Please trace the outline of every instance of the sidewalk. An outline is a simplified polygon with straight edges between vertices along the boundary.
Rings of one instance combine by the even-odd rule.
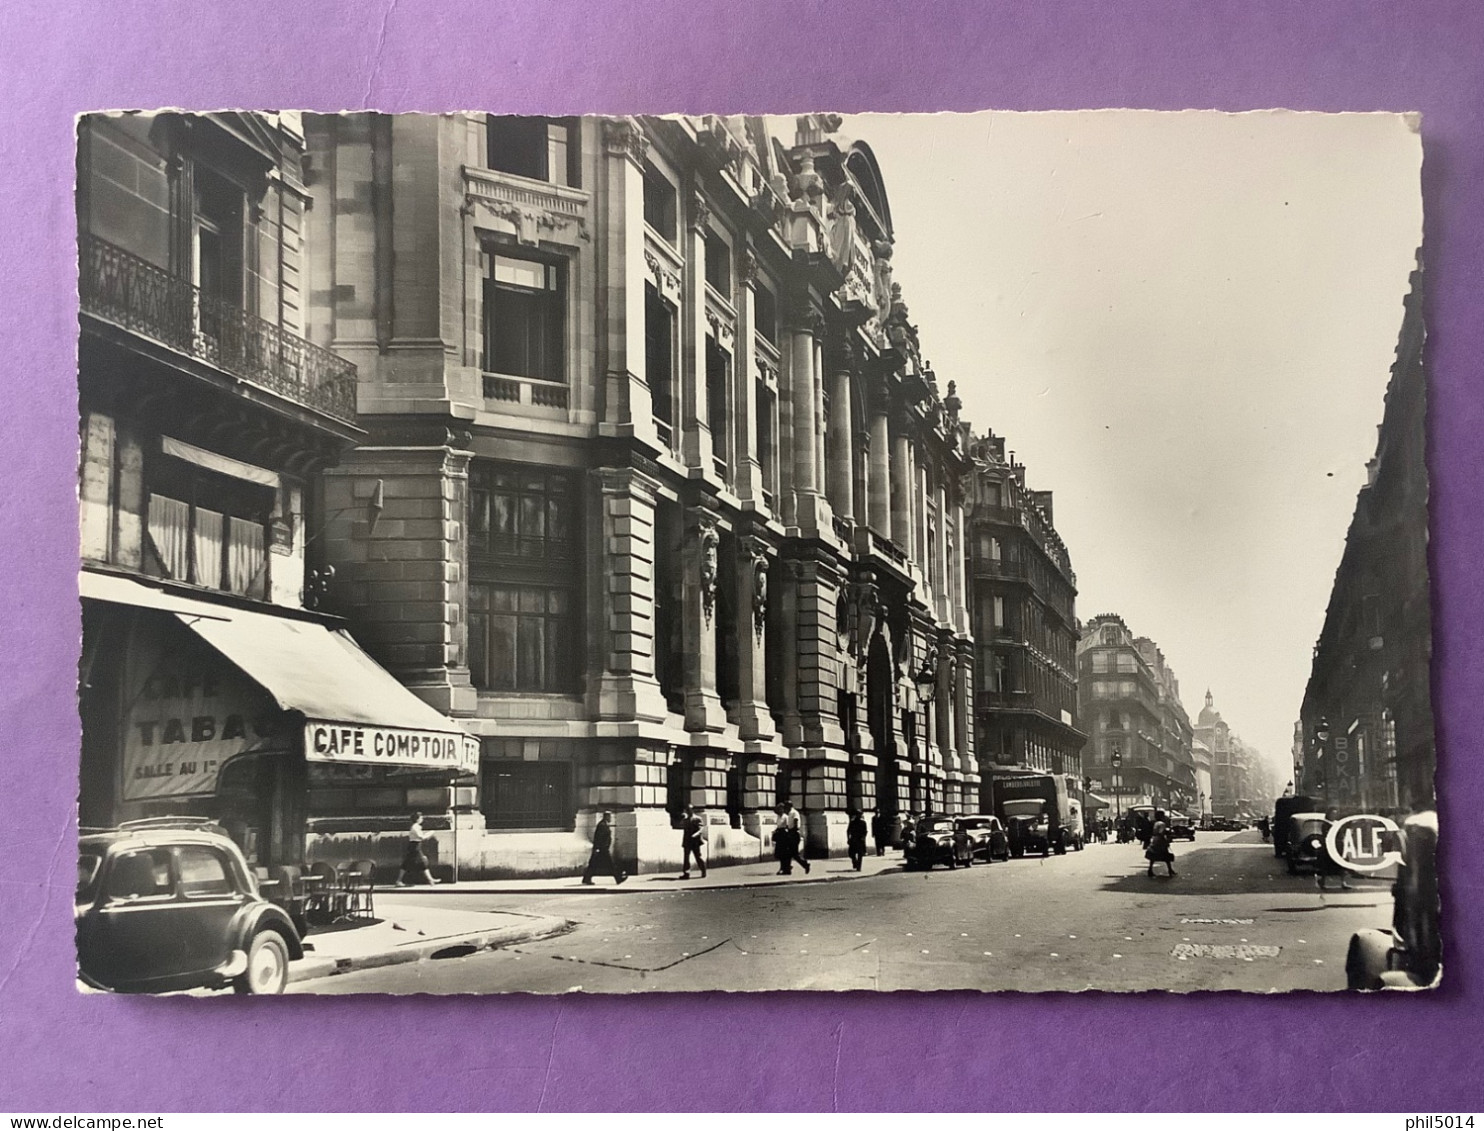
[[[559,917],[515,913],[453,910],[397,900],[399,892],[378,893],[378,919],[313,928],[304,939],[306,957],[289,965],[289,982],[295,983],[347,972],[422,960],[449,949],[460,955],[480,950],[516,944],[564,933],[572,923]]]
[[[592,886],[583,885],[580,876],[471,880],[420,887],[399,887],[391,889],[399,899],[405,896],[517,894],[536,895],[623,894],[752,888],[846,881],[867,878],[885,873],[904,871],[901,850],[890,849],[885,856],[866,855],[861,872],[854,871],[847,857],[811,860],[808,874],[795,863],[792,875],[779,875],[777,864],[772,858],[752,863],[711,867],[704,879],[695,871],[689,880],[681,880],[679,870],[631,875],[621,886],[615,883],[611,875],[595,876]]]

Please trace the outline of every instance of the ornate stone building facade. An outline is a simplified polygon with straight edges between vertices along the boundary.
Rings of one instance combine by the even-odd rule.
[[[1427,809],[1435,805],[1436,748],[1430,693],[1430,615],[1427,549],[1426,391],[1423,352],[1421,269],[1413,273],[1374,456],[1368,464],[1368,482],[1360,491],[1314,657],[1301,711],[1301,734],[1296,736],[1296,790],[1340,807],[1375,811]]]
[[[991,809],[991,780],[996,771],[1021,774],[1028,770],[1068,775],[1082,788],[1082,751],[1088,737],[1078,726],[1076,654],[1080,635],[1075,613],[1076,580],[1066,547],[1053,526],[1053,493],[1028,489],[1024,469],[1006,449],[1006,440],[991,433],[970,443],[975,469],[970,492],[968,567],[971,578],[973,633],[978,651],[975,694],[983,809]]]
[[[868,146],[839,137],[837,119],[807,115],[782,139],[756,118],[521,118],[358,114],[306,118],[314,288],[308,310],[309,335],[357,364],[362,445],[326,473],[317,506],[327,519],[316,559],[337,571],[327,602],[395,675],[481,740],[480,770],[450,795],[462,875],[562,873],[580,868],[597,814],[614,812],[618,855],[646,870],[679,862],[679,812],[704,807],[715,861],[765,856],[777,801],[799,806],[813,854],[843,850],[847,809],[879,805],[887,812],[974,809],[979,785],[969,695],[974,681],[963,547],[967,430],[926,364],[891,264],[893,229],[881,172]]]
[[[1200,804],[1192,745],[1194,733],[1179,698],[1178,683],[1157,646],[1148,638],[1134,636],[1119,615],[1102,613],[1085,624],[1078,652],[1079,677],[1078,690],[1082,716],[1091,738],[1084,760],[1085,774],[1102,784],[1101,792],[1117,798],[1119,808],[1145,803],[1167,808],[1194,810]],[[1122,762],[1116,769],[1112,763],[1115,752]]]
[[[443,799],[469,753],[460,728],[410,694],[359,650],[338,619],[314,607],[326,577],[306,565],[323,530],[312,502],[321,473],[363,437],[356,423],[357,374],[351,362],[306,340],[307,285],[305,143],[298,114],[89,114],[79,123],[80,529],[83,640],[79,698],[82,726],[80,824],[99,827],[130,819],[189,816],[217,821],[238,840],[253,865],[299,864],[316,851],[312,814],[323,796],[351,795],[375,774],[399,774],[398,803]]]

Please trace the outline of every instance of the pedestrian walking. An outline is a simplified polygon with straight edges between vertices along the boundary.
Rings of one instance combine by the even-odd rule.
[[[952,840],[954,860],[956,864],[968,867],[972,865],[972,855],[970,837],[967,829],[962,821],[955,821]]]
[[[788,852],[787,865],[784,870],[785,874],[791,874],[791,864],[796,863],[801,865],[807,875],[811,869],[809,861],[800,853],[803,839],[801,816],[791,802],[781,806],[781,820],[787,831],[787,848]]]
[[[785,809],[780,804],[777,808],[777,819],[772,834],[772,840],[775,859],[778,864],[777,875],[789,875],[793,871],[791,866],[793,854],[790,845],[790,835],[785,818]]]
[[[904,856],[910,854],[916,839],[916,826],[911,812],[907,811],[903,816],[900,834],[901,843]]]
[[[1347,871],[1343,866],[1329,851],[1327,835],[1322,835],[1318,838],[1317,853],[1314,868],[1316,887],[1321,891],[1327,891],[1327,883],[1330,878],[1339,878],[1342,891],[1350,889]],[[1326,818],[1325,834],[1334,818],[1333,810]]]
[[[860,871],[867,848],[868,825],[860,810],[852,809],[847,829],[847,846],[850,859],[854,870]]]
[[[685,810],[682,836],[683,868],[680,879],[690,879],[690,864],[693,856],[697,864],[702,879],[706,878],[707,870],[704,850],[707,838],[707,832],[704,816],[700,811],[689,808]]]
[[[1150,833],[1145,854],[1148,864],[1147,875],[1152,878],[1154,874],[1154,863],[1163,862],[1167,869],[1169,878],[1177,875],[1173,867],[1174,858],[1167,826],[1163,821],[1156,821]]]
[[[599,871],[612,874],[617,884],[621,884],[628,878],[627,873],[620,869],[612,852],[613,839],[611,826],[612,814],[606,811],[601,813],[600,818],[593,831],[591,854],[581,881],[585,885],[592,885],[594,874]]]
[[[423,828],[421,812],[413,813],[403,857],[397,886],[424,886],[439,883],[431,873],[430,864],[425,853],[423,843],[429,838]]]
[[[877,856],[884,856],[890,837],[890,819],[877,808],[873,806],[870,825]]]

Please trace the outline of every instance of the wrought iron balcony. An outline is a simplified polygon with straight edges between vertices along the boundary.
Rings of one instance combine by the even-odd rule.
[[[104,240],[85,234],[80,237],[80,299],[82,312],[154,341],[237,378],[349,423],[356,420],[356,369],[354,364],[230,303],[206,295],[189,282]]]

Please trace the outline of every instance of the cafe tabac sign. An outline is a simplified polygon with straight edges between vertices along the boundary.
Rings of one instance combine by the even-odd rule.
[[[214,794],[221,769],[229,759],[254,751],[286,749],[293,739],[282,730],[285,716],[263,690],[191,634],[155,632],[138,639],[132,654],[126,693],[121,770],[124,801]]]

